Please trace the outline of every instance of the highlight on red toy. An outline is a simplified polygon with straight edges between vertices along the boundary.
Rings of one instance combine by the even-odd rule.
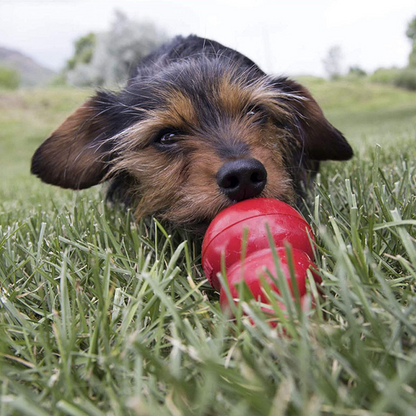
[[[284,202],[273,199],[261,198],[245,200],[235,204],[223,210],[214,218],[205,235],[202,248],[202,265],[207,278],[210,283],[215,289],[220,290],[220,304],[223,309],[229,308],[229,302],[224,289],[221,285],[217,276],[221,271],[222,258],[224,259],[227,281],[233,299],[237,299],[239,284],[243,278],[254,298],[266,304],[270,303],[266,296],[262,287],[262,281],[267,282],[271,289],[281,293],[273,280],[278,279],[273,251],[270,246],[267,228],[269,229],[274,242],[281,270],[287,281],[293,299],[296,299],[295,290],[292,286],[290,269],[285,246],[290,244],[293,264],[298,293],[301,303],[306,292],[306,284],[307,270],[310,269],[315,282],[320,283],[320,276],[315,272],[316,268],[313,262],[314,255],[311,243],[313,236],[311,228],[299,212]],[[245,258],[242,259],[243,240],[245,247]]]

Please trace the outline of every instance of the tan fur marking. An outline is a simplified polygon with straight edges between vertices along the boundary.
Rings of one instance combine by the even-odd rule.
[[[231,81],[231,74],[227,74],[227,76],[223,77],[220,81],[218,89],[218,101],[223,107],[227,114],[234,116],[241,114],[244,114],[244,110],[250,103],[251,95],[248,91],[241,88],[241,86],[236,83]]]
[[[181,92],[177,90],[173,90],[168,93],[172,96],[168,99],[169,105],[167,112],[164,115],[165,117],[172,118],[172,122],[180,128],[185,124],[185,126],[196,126],[198,121],[196,113],[194,108],[190,99]]]
[[[218,91],[218,101],[228,114],[235,116],[241,114],[248,110],[250,106],[261,106],[267,108],[268,112],[278,119],[285,120],[289,120],[291,116],[287,102],[298,98],[294,95],[288,98],[288,95],[277,91],[268,84],[267,77],[248,83],[244,79],[244,77],[238,77],[232,73],[229,73],[220,80]]]

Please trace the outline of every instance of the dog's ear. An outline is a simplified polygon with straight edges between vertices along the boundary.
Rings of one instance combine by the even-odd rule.
[[[36,175],[44,182],[65,188],[82,189],[98,184],[103,178],[109,168],[110,150],[111,146],[106,139],[110,138],[114,133],[114,121],[110,115],[114,113],[113,104],[114,96],[108,93],[101,92],[83,104],[72,114],[43,143],[36,151],[32,158],[31,172]]]
[[[353,151],[341,132],[331,125],[324,115],[321,109],[308,90],[303,86],[298,83],[286,78],[277,78],[274,84],[280,91],[287,94],[287,98],[283,98],[291,110],[292,110],[302,145],[310,159],[321,161],[322,160],[349,160],[353,155]]]

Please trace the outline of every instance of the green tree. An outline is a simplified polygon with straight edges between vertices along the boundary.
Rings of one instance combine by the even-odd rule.
[[[8,67],[4,66],[0,66],[0,88],[11,89],[16,89],[19,87],[20,83],[20,75],[18,71]]]
[[[75,41],[75,51],[73,57],[67,61],[66,69],[71,70],[75,68],[79,64],[86,64],[90,63],[93,56],[94,50],[96,43],[96,34],[91,32]]]
[[[125,83],[134,68],[141,59],[168,39],[165,33],[153,24],[148,22],[139,22],[131,19],[122,12],[116,11],[113,23],[108,31],[100,33],[86,35],[78,40],[75,45],[75,55],[69,60],[65,74],[66,78],[69,84],[80,86],[99,86],[110,87],[119,86]]]
[[[410,52],[409,59],[409,66],[412,67],[416,67],[416,15],[409,23],[407,28],[406,35],[409,39],[411,41],[412,47],[411,54]]]

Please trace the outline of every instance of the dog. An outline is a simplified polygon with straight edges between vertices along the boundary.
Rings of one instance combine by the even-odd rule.
[[[197,232],[205,230],[210,221],[224,208],[244,199],[264,197],[276,198],[294,206],[301,199],[319,167],[320,162],[326,160],[349,160],[353,155],[352,149],[342,134],[328,122],[319,106],[305,87],[288,78],[267,75],[252,61],[240,53],[216,42],[192,35],[187,37],[176,37],[142,60],[123,90],[116,92],[100,90],[66,119],[36,151],[32,159],[31,172],[46,183],[76,190],[87,188],[109,180],[107,194],[109,201],[121,201],[134,207],[136,219],[152,215],[173,225]]]

